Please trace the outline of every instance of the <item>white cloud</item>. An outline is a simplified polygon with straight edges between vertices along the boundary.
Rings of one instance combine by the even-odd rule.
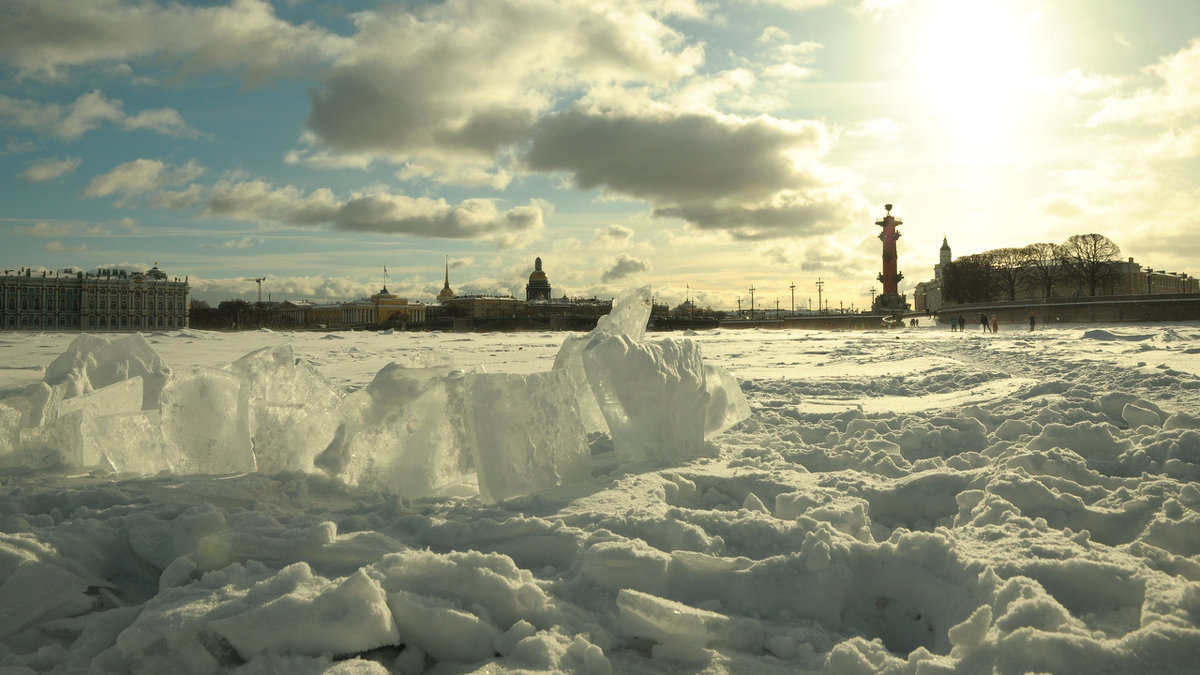
[[[894,141],[898,139],[903,127],[890,118],[878,118],[856,124],[845,132],[848,137],[865,138],[880,141]]]
[[[772,5],[795,11],[800,11],[812,9],[828,5],[836,0],[750,0],[753,4]]]
[[[1156,80],[1156,85],[1139,89],[1130,96],[1108,98],[1100,110],[1087,121],[1088,126],[1096,126],[1109,123],[1127,123],[1168,124],[1190,119],[1200,113],[1200,38],[1196,38],[1184,49],[1162,59],[1156,64],[1145,69],[1146,73]]]
[[[166,135],[183,136],[197,136],[196,132],[188,126],[177,111],[171,108],[161,108],[159,109],[146,110],[132,117],[125,117],[122,121],[123,126],[128,130],[145,129]]]
[[[102,123],[120,124],[127,130],[145,129],[165,134],[180,136],[195,136],[196,132],[187,125],[178,112],[170,108],[146,110],[131,117],[122,111],[122,101],[108,98],[98,89],[80,96],[70,104],[42,104],[32,101],[0,95],[0,124],[68,141],[76,140]]]
[[[45,238],[103,237],[111,235],[114,231],[109,227],[90,223],[70,222],[50,222],[42,221],[30,226],[21,226],[10,228],[9,233],[14,236]],[[116,224],[122,229],[131,229],[131,227],[121,223]]]
[[[628,227],[618,224],[611,224],[601,230],[596,230],[593,236],[593,242],[597,244],[609,247],[625,246],[631,242],[634,235],[634,230]]]
[[[756,40],[757,43],[764,44],[778,44],[790,41],[791,37],[787,31],[777,26],[772,25],[765,28],[762,33]]]
[[[1054,90],[1070,95],[1083,96],[1107,93],[1116,89],[1119,84],[1119,79],[1112,76],[1084,73],[1080,68],[1075,68],[1056,79],[1052,84]]]
[[[142,158],[119,165],[107,173],[94,178],[82,194],[86,197],[102,197],[116,194],[125,197],[152,192],[168,187],[175,187],[193,180],[204,173],[204,169],[191,160],[184,166],[173,168],[160,161]]]
[[[50,241],[43,247],[46,252],[78,252],[86,250],[87,248],[86,244],[82,244],[70,246],[61,241]]]
[[[181,190],[167,190],[163,189],[157,190],[149,197],[149,205],[174,210],[181,210],[199,205],[202,201],[206,188],[200,184],[194,183]]]
[[[74,172],[82,162],[80,157],[69,157],[62,160],[46,160],[32,165],[18,176],[29,183],[45,182]]]
[[[288,299],[338,302],[351,300],[367,296],[379,289],[371,283],[365,283],[360,279],[341,277],[299,276],[280,276],[267,274],[263,283],[263,295],[265,299],[269,293],[274,300]],[[207,300],[214,305],[223,300],[240,298],[249,299],[256,297],[257,287],[252,283],[247,283],[242,277],[213,279],[189,274],[189,283],[192,298]],[[405,295],[406,289],[398,286],[394,291]]]
[[[245,237],[235,240],[227,240],[218,245],[218,248],[228,250],[250,249],[263,244],[266,240],[261,237]]]
[[[902,8],[906,0],[861,0],[858,6],[851,11],[860,18],[874,22],[879,22],[885,19]]]

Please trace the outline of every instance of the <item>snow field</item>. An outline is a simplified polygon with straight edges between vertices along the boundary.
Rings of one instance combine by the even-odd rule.
[[[954,334],[930,328],[850,333],[715,331],[663,342],[603,326],[589,338],[552,336],[237,336],[241,352],[211,335],[150,336],[171,367],[160,391],[205,420],[234,421],[215,430],[198,423],[177,434],[212,462],[242,458],[245,437],[256,471],[112,471],[120,461],[153,465],[153,411],[137,409],[133,390],[108,392],[105,406],[40,409],[81,428],[77,436],[23,443],[36,405],[27,402],[30,371],[16,369],[0,408],[10,442],[0,508],[0,664],[14,669],[109,672],[837,672],[1192,672],[1200,642],[1200,325],[1059,327],[1034,333]],[[202,360],[174,359],[196,344],[218,343]],[[94,385],[70,396],[39,395],[60,405],[100,393]],[[686,425],[622,418],[671,412]],[[23,360],[53,361],[49,345],[28,348]],[[702,400],[707,402],[671,408],[661,397]],[[593,417],[579,407],[592,391]]]

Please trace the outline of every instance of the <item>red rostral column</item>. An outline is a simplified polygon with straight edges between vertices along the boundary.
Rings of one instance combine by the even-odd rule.
[[[896,241],[900,235],[895,226],[903,224],[901,220],[891,215],[892,204],[886,204],[885,207],[888,213],[885,218],[876,221],[876,224],[883,228],[879,236],[882,242],[882,257],[883,263],[882,272],[877,278],[883,285],[883,296],[898,297],[898,283],[904,276],[897,271],[897,264]]]

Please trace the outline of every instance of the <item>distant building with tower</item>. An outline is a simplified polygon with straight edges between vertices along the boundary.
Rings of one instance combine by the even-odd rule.
[[[532,302],[536,300],[550,301],[552,296],[552,288],[547,276],[542,267],[542,261],[540,257],[535,258],[535,270],[530,274],[526,289],[526,302]]]
[[[934,279],[918,283],[914,291],[914,309],[918,311],[935,312],[941,309],[946,303],[944,295],[944,269],[952,261],[951,249],[945,236],[939,252],[939,262],[934,267]]]
[[[876,311],[903,311],[909,308],[905,297],[898,293],[898,284],[903,278],[903,274],[898,271],[896,242],[900,235],[897,226],[902,224],[901,220],[891,215],[893,204],[885,204],[887,215],[882,219],[876,221],[876,225],[882,228],[879,237],[882,243],[882,272],[876,277],[883,285],[883,292],[875,297],[872,309]]]
[[[448,266],[448,260],[447,258],[445,270],[445,280],[443,289],[438,294],[436,297],[438,303],[444,304],[455,297],[455,294],[451,288],[449,283]]]

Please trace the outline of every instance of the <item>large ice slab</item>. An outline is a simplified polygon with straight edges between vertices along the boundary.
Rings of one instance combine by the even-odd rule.
[[[702,453],[709,399],[699,345],[691,340],[673,339],[639,343],[626,336],[615,336],[593,335],[583,352],[582,359],[588,381],[607,423],[615,450],[627,461],[689,459]]]
[[[311,365],[296,358],[292,344],[264,348],[249,353],[230,364],[229,370],[243,379],[243,385],[251,399],[257,398],[276,403],[302,404],[319,408],[331,407],[338,403],[339,395],[324,376]]]
[[[332,442],[338,429],[340,420],[335,409],[294,403],[278,403],[258,399],[250,401],[250,424],[252,431],[252,443],[258,472],[275,473],[285,471],[316,472],[315,460]]]
[[[90,442],[94,453],[101,458],[101,465],[115,472],[151,475],[164,471],[170,471],[175,468],[168,459],[162,429],[162,416],[160,410],[131,412],[93,417],[82,421],[82,436]]]
[[[172,373],[162,390],[162,429],[167,460],[175,471],[182,473],[235,473],[255,471],[256,465],[250,439],[248,407],[241,393],[241,378],[223,370],[203,367],[195,367]]]
[[[586,479],[590,474],[590,458],[586,435],[577,407],[575,382],[564,370],[528,374],[473,374],[466,377],[465,413],[481,496],[486,500],[492,501]]]
[[[645,286],[625,291],[614,300],[610,313],[599,318],[595,330],[581,336],[569,336],[565,338],[556,357],[553,369],[566,371],[577,382],[577,405],[586,432],[609,432],[608,425],[588,382],[582,359],[582,352],[596,335],[625,336],[636,342],[643,341],[652,306],[651,287]]]
[[[170,371],[161,358],[139,332],[111,340],[88,334],[79,335],[63,353],[47,366],[43,380],[48,385],[66,385],[67,391],[62,398],[85,394],[123,380],[141,376],[144,380],[143,410],[158,407],[160,393]]]
[[[427,495],[474,480],[474,466],[464,435],[462,400],[462,372],[449,368],[407,368],[394,363],[382,368],[367,387],[345,398],[340,408],[343,420],[330,444],[315,460],[317,467],[354,485],[367,485],[412,497]]]
[[[95,437],[84,428],[88,420],[109,414],[140,412],[143,398],[143,377],[122,380],[86,394],[63,399],[50,395],[44,398],[38,395],[62,391],[62,384],[51,387],[42,383],[33,390],[42,410],[41,423],[35,426],[28,426],[18,431],[20,464],[38,469],[54,466],[73,468],[95,467],[101,463],[102,456],[99,446],[105,439]]]
[[[613,336],[625,336],[636,342],[644,338],[652,307],[651,286],[645,286],[624,291],[614,300],[609,314],[600,317],[593,332]]]
[[[292,344],[264,348],[250,353],[231,363],[228,370],[242,379],[242,397],[248,401],[252,444],[259,471],[271,473],[282,471],[315,471],[314,460],[331,442],[338,427],[338,421],[334,408],[340,401],[340,395],[324,376],[308,363],[296,358]]]

